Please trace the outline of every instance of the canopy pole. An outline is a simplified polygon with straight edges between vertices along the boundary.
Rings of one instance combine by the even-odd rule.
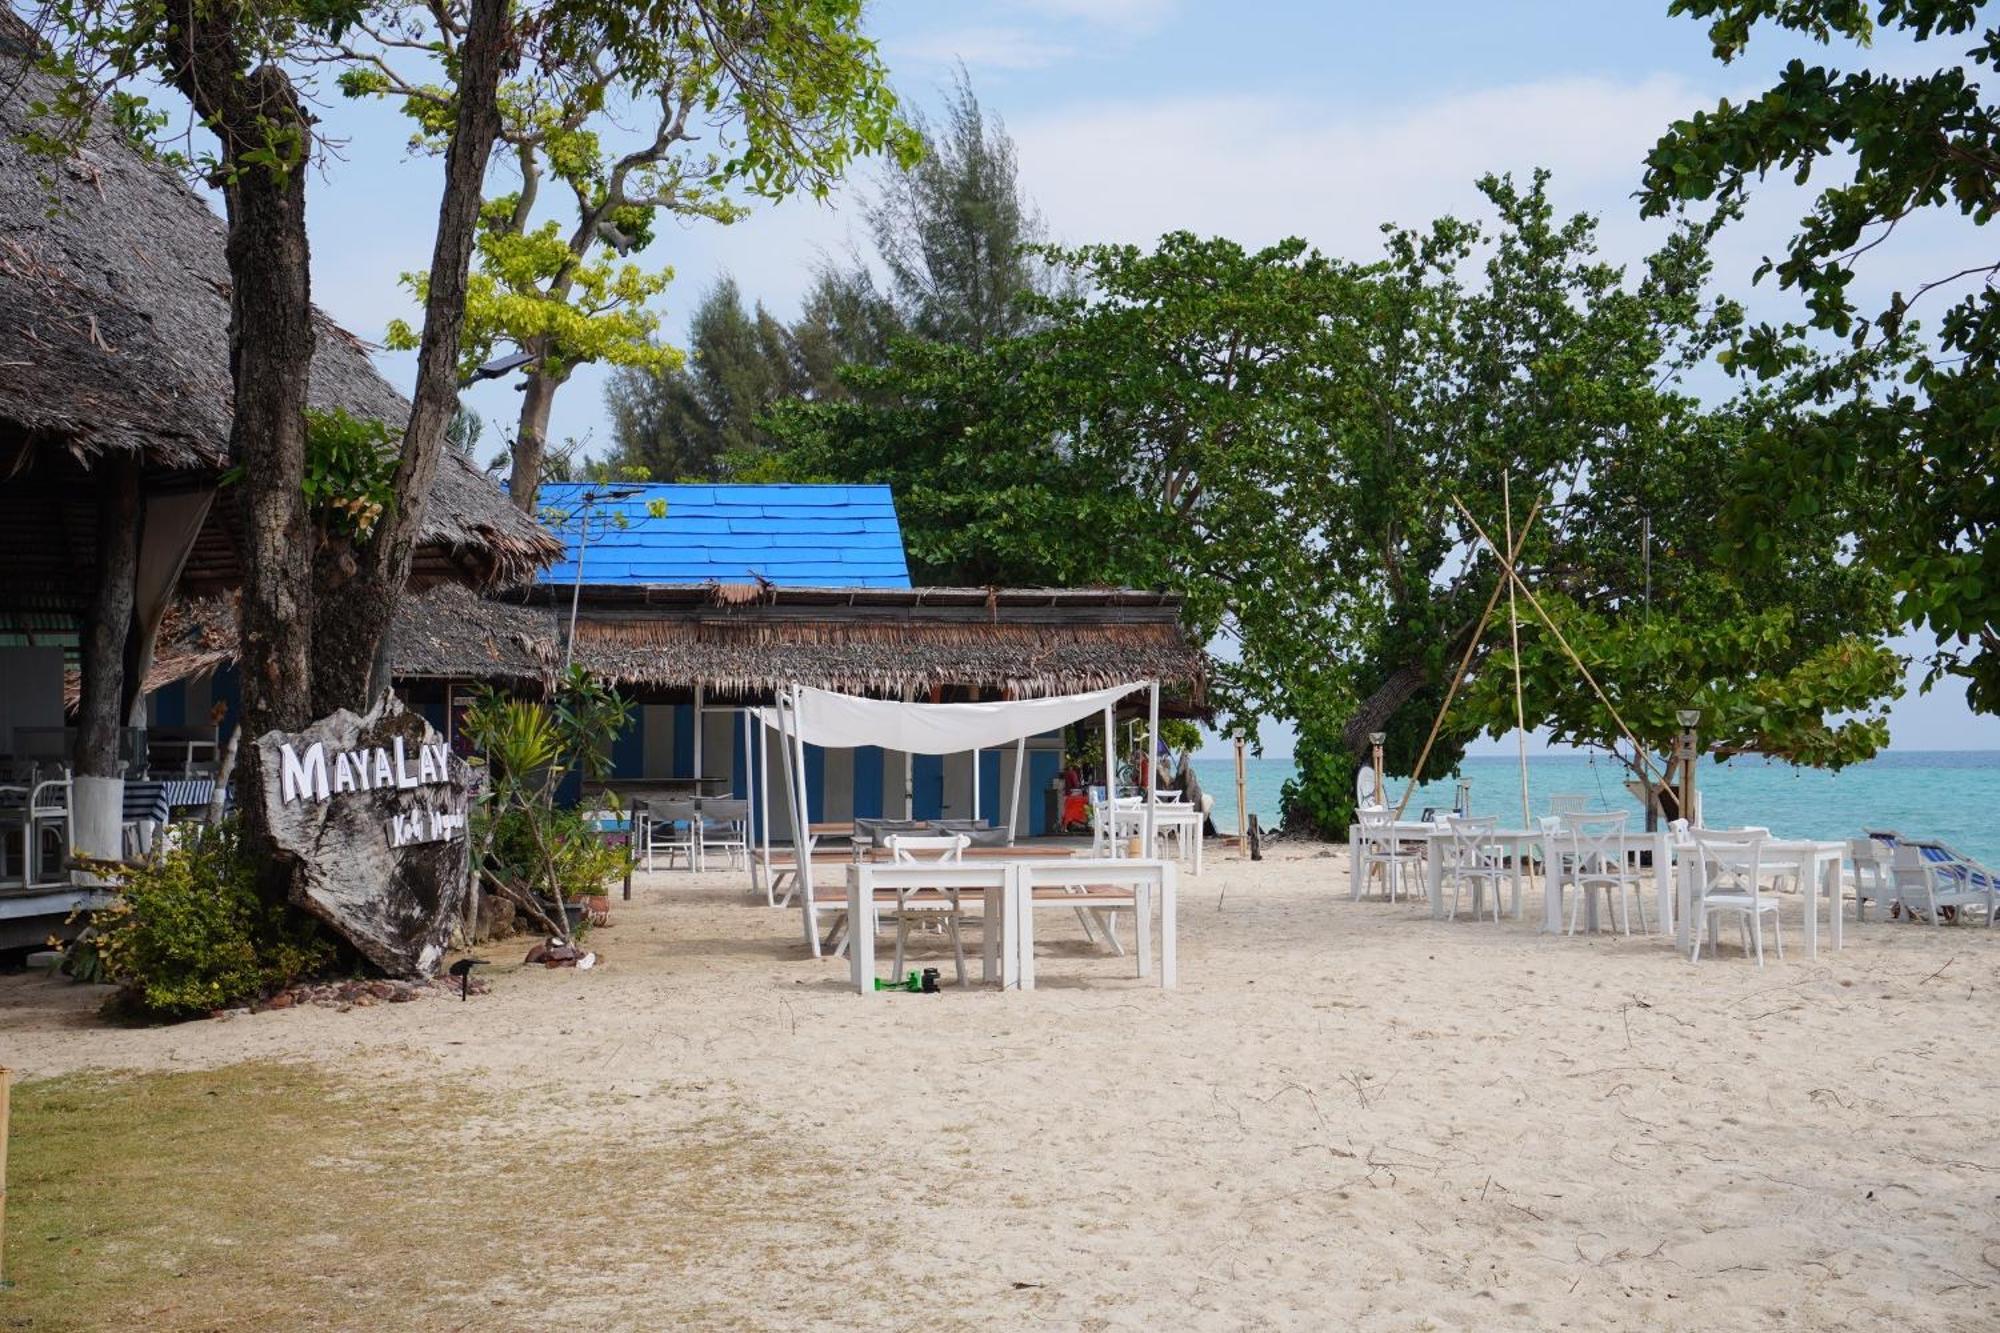
[[[1478,645],[1493,615],[1503,588],[1502,583],[1496,582],[1485,608],[1468,643],[1446,695],[1438,710],[1396,810],[1394,818],[1400,820],[1414,792],[1421,781],[1425,765],[1449,708],[1463,680]],[[1513,554],[1517,556],[1542,506],[1538,499],[1526,517],[1513,547]]]
[[[1008,831],[1008,845],[1013,846],[1018,835],[1018,826],[1023,808],[1023,784],[1026,736],[1016,739],[1016,748],[1011,798],[1009,808],[1007,825]]]
[[[692,752],[693,760],[694,794],[698,800],[702,794],[702,780],[704,773],[704,686],[698,682],[694,687]]]
[[[1143,847],[1146,857],[1151,858],[1158,855],[1156,819],[1156,806],[1159,783],[1160,750],[1159,729],[1160,690],[1158,680],[1150,683],[1149,700],[1149,729],[1147,758],[1143,769],[1146,779],[1145,836]]]
[[[1103,714],[1104,750],[1104,778],[1105,804],[1104,818],[1110,857],[1116,860],[1119,856],[1117,811],[1117,762],[1114,743],[1114,706],[1107,705]]]
[[[790,717],[791,701],[788,695],[780,694],[777,704],[781,766],[786,792],[786,803],[791,825],[795,868],[795,892],[805,895],[804,930],[812,956],[820,957],[820,948],[811,903],[811,889],[806,875],[809,858],[805,854],[799,787],[792,777],[794,768],[792,738],[796,730],[796,718]]]
[[[798,818],[794,832],[802,890],[805,896],[808,934],[813,935],[813,956],[819,955],[816,925],[810,830],[810,811],[805,744],[799,720],[802,698],[799,687],[795,682],[792,687],[792,731],[795,750],[794,770],[798,791],[797,800]]]
[[[971,753],[972,772],[971,777],[971,787],[972,801],[971,817],[975,822],[981,818],[981,751],[976,747]]]
[[[1517,733],[1523,829],[1533,827],[1528,788],[1528,769],[1522,675],[1518,632],[1519,624],[1514,583],[1508,580],[1508,594],[1514,690],[1517,722]],[[1503,471],[1503,511],[1507,549],[1516,550],[1511,515],[1510,476]]]
[[[762,878],[767,907],[775,906],[771,866],[771,846],[768,737],[761,713],[754,712],[750,714],[754,736],[754,749],[752,753],[750,774],[753,791],[759,800],[762,851]]]

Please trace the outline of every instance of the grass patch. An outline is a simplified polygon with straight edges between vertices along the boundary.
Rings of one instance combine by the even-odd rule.
[[[77,1075],[20,1084],[14,1094],[6,1247],[7,1290],[0,1291],[0,1329],[223,1329],[408,1327],[424,1321],[483,1328],[545,1322],[579,1293],[615,1299],[592,1273],[644,1279],[654,1314],[721,1315],[694,1279],[723,1252],[755,1249],[758,1221],[827,1192],[823,1171],[720,1116],[650,1139],[630,1131],[590,1135],[557,1128],[549,1107],[498,1104],[460,1084],[341,1080],[311,1065],[253,1063],[205,1071],[127,1076]]]

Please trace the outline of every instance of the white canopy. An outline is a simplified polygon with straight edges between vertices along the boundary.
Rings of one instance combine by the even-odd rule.
[[[952,754],[1000,746],[1022,738],[1042,734],[1102,712],[1125,695],[1148,688],[1148,682],[1133,682],[1083,694],[994,702],[933,704],[870,699],[799,686],[795,735],[804,742],[826,748],[878,747],[910,754]],[[766,725],[779,726],[777,709],[754,710]]]

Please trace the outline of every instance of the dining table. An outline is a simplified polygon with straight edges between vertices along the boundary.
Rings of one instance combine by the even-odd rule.
[[[1844,890],[1843,858],[1848,848],[1844,842],[1812,839],[1772,838],[1761,843],[1760,873],[1795,876],[1805,900],[1804,922],[1807,956],[1817,958],[1820,934],[1819,915],[1823,901],[1827,911],[1832,949],[1844,949],[1844,931],[1841,907]],[[1694,901],[1702,890],[1703,867],[1693,838],[1676,838],[1663,832],[1655,840],[1655,871],[1663,900],[1671,885],[1676,946],[1684,954],[1692,949],[1692,931],[1699,925],[1694,913]]]

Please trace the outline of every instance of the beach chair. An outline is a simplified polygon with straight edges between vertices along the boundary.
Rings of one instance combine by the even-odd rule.
[[[1490,840],[1498,825],[1497,816],[1474,817],[1448,816],[1449,844],[1440,871],[1452,884],[1451,919],[1457,919],[1461,892],[1468,885],[1472,886],[1475,917],[1479,914],[1481,892],[1490,892],[1492,916],[1497,925],[1501,919],[1500,879],[1515,880],[1515,875],[1504,848]]]
[[[1644,906],[1644,876],[1635,864],[1634,849],[1626,828],[1629,812],[1608,812],[1595,814],[1571,814],[1561,817],[1566,853],[1570,859],[1569,877],[1579,889],[1572,901],[1566,934],[1575,935],[1580,909],[1587,907],[1587,899],[1594,893],[1602,893],[1606,920],[1611,919],[1612,894],[1617,895],[1619,929],[1629,938],[1633,903],[1637,900],[1642,935],[1648,932]]]
[[[1996,905],[2000,903],[2000,875],[1935,840],[1908,840],[1898,843],[1892,853],[1892,873],[1896,892],[1906,912],[1913,916],[1921,909],[1933,925],[1943,926],[1948,911],[1952,919],[1961,922],[1976,913],[1983,914],[1989,929],[1996,921]]]
[[[655,852],[666,853],[667,869],[672,870],[676,855],[685,856],[690,872],[697,866],[699,816],[694,802],[686,799],[653,802],[644,850],[647,872],[653,871]]]
[[[961,987],[969,984],[961,932],[962,910],[960,890],[955,887],[927,887],[898,884],[895,890],[896,940],[890,984],[900,983],[904,978],[906,949],[911,927],[923,915],[942,922],[950,937],[954,954],[957,982]],[[898,864],[913,864],[923,862],[958,863],[970,839],[961,832],[941,836],[889,835],[884,844]],[[982,928],[993,928],[988,922]]]
[[[1549,797],[1550,814],[1558,817],[1566,815],[1585,813],[1588,809],[1589,797],[1581,794],[1556,794]]]
[[[1699,869],[1696,898],[1691,909],[1694,915],[1691,962],[1698,962],[1703,934],[1714,930],[1718,916],[1732,912],[1742,919],[1746,954],[1754,947],[1758,967],[1764,965],[1762,918],[1767,914],[1772,917],[1772,929],[1779,960],[1784,959],[1778,899],[1764,892],[1761,883],[1763,846],[1769,835],[1763,830],[1710,830],[1697,827],[1691,830]]]
[[[735,868],[739,856],[747,856],[749,801],[742,799],[708,799],[701,802],[698,808],[699,845],[697,851],[699,861],[705,865],[711,850],[723,853],[728,868]]]

